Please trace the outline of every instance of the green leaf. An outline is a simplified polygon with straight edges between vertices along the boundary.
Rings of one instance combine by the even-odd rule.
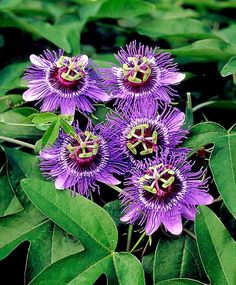
[[[232,45],[229,44],[217,39],[207,39],[203,40],[200,40],[193,43],[187,46],[182,47],[174,49],[171,50],[172,53],[177,56],[186,57],[184,58],[198,59],[205,61],[217,61],[228,60],[236,54],[236,46]]]
[[[36,177],[40,178],[41,177],[41,173],[39,167],[39,160],[37,157],[22,151],[11,148],[9,148],[5,147],[4,149],[6,153],[7,157],[9,161],[14,167],[14,168],[17,167],[22,171],[23,175],[23,177]],[[21,179],[19,176],[18,179]]]
[[[197,248],[196,241],[195,241],[187,235],[183,235],[176,239],[160,239],[157,245],[155,252],[153,267],[153,276],[154,284],[159,284],[159,282],[165,280],[175,278],[192,278],[198,280],[205,280],[206,276],[204,272]],[[175,250],[175,254],[173,254],[173,249]]]
[[[27,117],[32,114],[38,111],[34,109],[26,107],[21,107],[23,108],[19,108],[12,110],[10,110],[0,114],[0,135],[12,138],[30,138],[34,139],[42,136],[42,132],[41,131],[36,129],[36,128]]]
[[[229,285],[234,285],[236,278],[236,269],[235,265],[236,261],[236,244],[235,242],[219,219],[217,217],[209,208],[205,207],[199,207],[200,214],[196,217],[195,227],[196,237],[200,255],[207,273],[212,284],[216,285],[220,285],[224,284]]]
[[[8,255],[21,243],[26,240],[30,240],[34,238],[35,231],[38,231],[38,227],[41,227],[47,219],[44,215],[42,215],[33,205],[25,207],[24,211],[20,212],[20,213],[3,218],[0,219],[0,226],[1,230],[0,239],[0,259],[4,258]]]
[[[184,5],[185,4],[188,4],[196,6],[204,7],[215,10],[219,10],[227,8],[236,8],[236,4],[234,0],[227,1],[209,0],[197,0],[199,1],[191,0],[183,0]]]
[[[57,120],[57,115],[53,113],[47,112],[44,112],[37,114],[32,120],[33,123],[38,124],[44,124],[54,121],[56,118]]]
[[[11,64],[3,68],[0,72],[0,95],[4,95],[10,90],[17,88],[22,88],[22,80],[21,78],[25,69],[28,64],[28,62],[20,62],[22,63],[17,63]]]
[[[12,190],[11,185],[10,186],[8,175],[7,177],[6,167],[3,167],[0,171],[0,217],[1,217],[14,214],[19,212],[23,210],[23,209],[20,203]]]
[[[175,278],[177,279],[172,279],[159,282],[154,285],[207,285],[203,283],[195,280],[184,278]]]
[[[78,16],[72,15],[66,15],[58,21],[55,25],[55,28],[59,29],[67,40],[70,45],[71,51],[72,54],[76,54],[80,53],[80,35],[83,28],[86,22],[79,19]]]
[[[117,242],[117,230],[114,223],[108,214],[101,208],[87,199],[79,195],[72,197],[68,191],[57,191],[52,183],[37,179],[26,179],[21,182],[24,191],[39,209],[55,222],[75,237],[79,239],[85,248],[84,252],[66,257],[61,260],[56,262],[47,268],[32,281],[31,284],[43,284],[46,279],[47,284],[55,283],[60,284],[82,284],[86,285],[93,284],[102,273],[106,274],[110,282],[117,284],[138,285],[144,284],[144,277],[141,265],[135,257],[126,253],[118,253],[114,252]]]
[[[158,18],[156,19],[147,21],[138,25],[137,27],[137,31],[139,34],[154,38],[154,39],[170,37],[170,36],[179,37],[184,37],[192,39],[215,38],[216,36],[212,34],[210,29],[203,23],[197,20],[193,19],[162,19]]]
[[[83,251],[84,249],[81,243],[77,240],[68,234],[60,228],[48,220],[47,221],[42,228],[37,231],[32,238],[30,250],[28,255],[27,264],[27,280],[30,281],[40,272],[49,265],[67,256],[78,253]]]
[[[70,8],[72,7],[65,4],[67,3],[60,3],[63,5],[55,5],[55,2],[47,1],[37,1],[25,0],[19,5],[15,6],[11,8],[11,12],[12,12],[16,14],[25,15],[29,18],[29,14],[32,18],[40,18],[38,17],[50,18],[51,21],[55,18],[60,18],[65,12],[66,14],[68,10],[74,10]]]
[[[33,117],[32,122],[33,123],[34,123],[36,128],[43,131],[46,131],[52,122],[57,120],[58,116],[56,114],[48,112],[44,112],[37,114]]]
[[[93,17],[97,16],[97,14],[102,5],[106,0],[91,1],[79,0],[73,0],[75,1],[80,4],[81,4],[81,7],[79,11],[79,15],[81,19],[85,22],[91,17]]]
[[[21,106],[24,102],[21,95],[10,94],[8,95],[7,95],[0,97],[0,113],[1,113],[10,109]]]
[[[153,274],[153,270],[154,256],[155,252],[153,252],[147,255],[143,256],[142,262],[143,268],[146,274],[148,274],[152,279]]]
[[[15,108],[17,109],[7,111],[0,114],[0,121],[6,123],[26,123],[30,122],[27,117],[32,115],[38,112],[36,109],[28,107],[23,107],[19,108]]]
[[[105,121],[107,115],[111,109],[102,104],[97,104],[96,107],[95,111],[92,114],[92,120],[93,124],[97,124]]]
[[[31,243],[27,259],[27,280],[29,281],[35,277],[38,273],[50,264],[68,255],[80,252],[83,248],[80,242],[67,234],[61,229],[48,220],[29,200],[24,198],[22,194],[24,194],[19,186],[19,181],[22,177],[27,176],[41,177],[38,167],[38,159],[34,156],[14,149],[6,148],[6,152],[11,168],[9,168],[9,182],[14,189],[24,208],[24,210],[19,213],[6,217],[0,219],[0,228],[4,228],[0,232],[0,260],[8,255],[20,244],[24,241],[30,241]]]
[[[23,2],[23,0],[2,0],[0,4],[0,8],[1,10],[5,9],[9,9],[15,7]]]
[[[97,255],[99,251],[104,252],[109,252],[115,249],[117,241],[117,231],[114,223],[108,214],[101,208],[97,206],[84,197],[77,195],[76,197],[72,197],[69,191],[61,191],[55,190],[53,183],[41,180],[33,179],[27,179],[22,181],[21,185],[22,185],[24,191],[27,195],[41,211],[50,217],[55,222],[75,237],[79,239],[85,245],[89,248],[93,247],[95,244],[97,247]],[[99,235],[95,234],[99,231]]]
[[[234,202],[236,199],[236,129],[235,127],[228,130],[228,131],[218,124],[210,122],[196,124],[190,131],[190,137],[185,141],[184,145],[193,149],[193,152],[197,150],[201,147],[205,145],[213,143],[214,145],[214,149],[210,156],[209,165],[213,175],[214,180],[216,184],[218,190],[222,196],[224,202],[231,213],[236,217],[236,207]]]
[[[65,132],[66,133],[71,136],[76,137],[74,136],[78,136],[75,130],[66,120],[61,117],[60,118],[60,124],[62,128]]]
[[[236,73],[236,56],[235,56],[231,58],[223,67],[221,71],[221,76],[225,77]]]
[[[141,15],[149,13],[155,10],[155,6],[145,1],[139,0],[115,0],[111,1],[107,0],[103,4],[99,10],[96,15],[96,17],[103,18],[115,18],[132,17]]]
[[[226,42],[232,44],[236,44],[236,24],[234,23],[225,28],[221,29],[220,30],[215,32],[216,35]]]
[[[215,139],[222,135],[224,135],[226,131],[223,126],[220,125],[216,123],[211,122],[208,122],[204,123],[200,123],[193,126],[190,130],[189,138],[184,142],[184,146],[192,149],[192,153],[195,152],[203,146],[208,145],[206,144],[214,143]]]
[[[60,128],[60,118],[57,118],[57,119],[53,121],[49,127],[47,129],[45,133],[42,138],[42,145],[43,147],[52,145],[54,143],[58,136]]]
[[[115,59],[114,54],[110,53],[103,53],[101,54],[95,54],[94,57],[94,61],[96,64],[102,66],[100,67],[108,68],[112,66],[112,64],[110,63],[117,64],[117,60]],[[96,104],[99,105],[101,104]]]
[[[119,226],[122,222],[120,220],[122,214],[121,213],[121,205],[120,200],[116,200],[109,202],[104,205],[103,209],[107,212],[109,213],[109,214],[112,218],[116,225]]]
[[[40,21],[35,19],[26,18],[17,16],[12,13],[9,12],[7,13],[8,21],[10,21],[10,26],[14,26],[32,34],[43,38],[54,44],[60,48],[64,48],[65,52],[69,53],[71,52],[71,48],[66,37],[61,30],[47,22]]]

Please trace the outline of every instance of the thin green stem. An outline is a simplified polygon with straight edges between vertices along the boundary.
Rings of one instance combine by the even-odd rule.
[[[199,104],[191,109],[193,110],[191,111],[195,112],[200,109],[213,104],[217,101],[206,101],[208,102],[204,102],[200,104]]]
[[[234,73],[233,76],[233,82],[235,86],[236,84],[236,73]]]
[[[126,248],[127,253],[130,249],[132,236],[133,230],[133,226],[131,223],[128,228],[128,234]]]
[[[15,139],[3,136],[0,136],[0,140],[1,140],[12,143],[22,146],[29,148],[34,150],[35,148],[36,147],[32,144],[28,143]]]
[[[196,240],[196,237],[192,232],[185,228],[183,228],[183,232],[184,232],[188,235],[193,239]]]
[[[150,244],[150,240],[148,239],[145,245],[141,255],[141,259],[142,259],[146,251],[149,244]]]
[[[35,125],[33,124],[29,124],[17,123],[3,122],[2,123],[6,125],[17,126],[31,127],[35,127]],[[41,125],[45,125],[47,124],[43,124]]]
[[[191,93],[189,92],[187,92],[187,106],[191,111],[192,109],[192,102]]]
[[[109,184],[105,184],[116,191],[120,193],[123,191],[122,189],[115,185]]]
[[[216,203],[222,201],[223,199],[220,195],[219,197],[215,199],[212,203]]]
[[[146,235],[145,230],[142,235],[140,237],[136,243],[130,251],[131,254],[137,247]]]

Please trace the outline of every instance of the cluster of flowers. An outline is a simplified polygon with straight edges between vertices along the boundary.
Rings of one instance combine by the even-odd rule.
[[[27,70],[25,76],[29,88],[23,95],[24,100],[31,101],[38,99],[42,101],[41,111],[55,111],[60,107],[61,113],[74,115],[75,109],[84,114],[93,112],[93,104],[99,101],[104,102],[115,98],[114,103],[117,108],[108,114],[106,122],[93,126],[89,120],[86,130],[81,130],[78,122],[72,123],[78,135],[72,137],[61,131],[56,141],[52,146],[45,148],[40,152],[41,166],[42,173],[48,178],[54,181],[56,189],[69,189],[87,197],[91,191],[99,191],[100,182],[112,185],[116,185],[121,182],[117,179],[121,175],[125,177],[124,188],[120,195],[124,209],[123,222],[145,224],[145,231],[148,236],[154,233],[162,223],[169,232],[178,235],[182,230],[182,217],[193,221],[196,213],[196,205],[206,205],[211,203],[213,199],[208,193],[207,179],[202,178],[205,172],[201,169],[197,172],[191,172],[192,164],[186,160],[188,150],[179,147],[188,132],[182,128],[185,118],[184,114],[169,104],[173,96],[178,96],[172,86],[177,84],[184,79],[184,74],[179,72],[169,53],[162,53],[157,48],[153,49],[137,43],[133,41],[125,49],[121,48],[116,57],[120,65],[112,65],[108,68],[98,68],[84,55],[69,57],[63,55],[63,51],[55,52],[46,51],[40,56],[33,55],[29,56],[32,64]]]

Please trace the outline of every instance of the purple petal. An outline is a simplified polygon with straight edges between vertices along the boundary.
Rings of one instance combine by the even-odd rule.
[[[175,123],[174,125],[173,123],[172,131],[178,131],[182,126],[184,122],[185,118],[185,114],[182,112],[181,112],[175,116],[173,120]]]
[[[60,106],[61,114],[66,115],[73,115],[74,117],[75,112],[76,104],[74,100],[70,100],[69,99],[61,101]]]
[[[189,199],[191,204],[194,205],[208,205],[212,203],[214,199],[213,198],[211,195],[204,191],[198,190],[197,190],[193,192],[192,191],[188,198]]]
[[[121,183],[118,179],[116,179],[112,174],[108,173],[104,173],[106,174],[101,174],[97,175],[96,179],[101,182],[105,184],[108,184],[117,185]]]
[[[44,112],[49,111],[53,111],[57,110],[59,105],[59,101],[56,95],[50,95],[52,96],[48,96],[45,98],[44,99],[43,103],[41,107],[41,111]]]
[[[46,68],[48,67],[48,63],[40,57],[33,54],[31,56],[30,54],[30,59],[31,63],[38,67],[42,68]]]
[[[87,96],[94,100],[103,102],[108,101],[110,97],[108,97],[110,96],[101,89],[94,85],[93,87],[92,85],[90,89],[88,89],[87,94],[88,92]]]
[[[66,172],[58,176],[56,180],[55,181],[55,188],[58,189],[65,189],[66,187],[65,188],[66,181],[69,175],[70,174]],[[67,186],[68,188],[68,185]]]
[[[90,113],[94,110],[94,108],[91,102],[86,96],[82,95],[80,95],[77,100],[76,104],[79,111],[83,113],[83,112]]]
[[[196,215],[196,211],[195,207],[186,205],[182,205],[181,214],[183,217],[189,220],[194,220]]]
[[[147,222],[145,227],[145,231],[147,235],[152,235],[159,227],[161,223],[161,220],[159,215],[155,214],[155,212],[151,212],[151,213],[148,217]]]
[[[178,83],[184,79],[186,75],[182,73],[176,72],[167,72],[165,78],[162,79],[163,86],[164,85],[176,84]]]
[[[181,215],[179,214],[174,215],[176,216],[171,216],[163,218],[163,224],[167,230],[171,233],[175,235],[179,235],[182,231],[183,228],[182,225]]]
[[[33,88],[29,89],[23,93],[23,99],[26,101],[33,101],[41,98],[43,94],[40,92],[35,92],[37,91]]]
[[[134,209],[128,212],[122,217],[119,219],[123,222],[128,222],[133,219],[136,215],[136,209]]]
[[[48,151],[46,150],[41,150],[39,154],[41,158],[45,159],[49,160],[47,159],[52,159],[57,157],[59,155],[57,154],[52,152],[51,153],[49,149]]]

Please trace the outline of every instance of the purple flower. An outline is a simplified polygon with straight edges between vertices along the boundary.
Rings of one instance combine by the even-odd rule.
[[[121,157],[115,157],[111,150],[112,138],[106,137],[101,131],[93,130],[90,124],[89,124],[86,131],[82,132],[78,126],[75,128],[77,136],[73,138],[61,131],[55,143],[51,147],[43,149],[40,153],[41,164],[40,164],[43,175],[48,178],[55,181],[55,187],[58,189],[64,189],[68,188],[81,195],[88,196],[91,191],[99,190],[98,182],[115,185],[121,183],[112,175],[115,174],[121,175],[125,172],[127,165],[122,161]]]
[[[122,154],[131,165],[137,166],[146,163],[151,160],[154,160],[159,150],[167,148],[172,149],[176,148],[182,141],[187,133],[187,131],[182,129],[181,130],[185,117],[184,113],[175,108],[165,105],[157,107],[150,104],[145,106],[145,107],[135,103],[132,108],[128,108],[123,112],[120,111],[112,112],[108,115],[108,121],[103,130],[113,136],[113,152],[118,155]],[[175,151],[186,151],[182,147]]]
[[[61,114],[74,115],[76,109],[83,113],[90,113],[93,109],[92,103],[99,101],[107,101],[109,96],[96,85],[97,76],[91,67],[91,63],[86,55],[82,55],[74,57],[68,57],[63,55],[63,50],[59,50],[58,53],[46,50],[43,55],[37,56],[33,54],[30,58],[32,65],[28,68],[24,77],[28,82],[29,89],[23,94],[23,99],[26,101],[31,101],[38,100],[43,101],[41,108],[41,111],[56,111],[60,106]]]
[[[211,204],[213,200],[212,196],[207,193],[208,188],[206,179],[201,179],[205,173],[202,169],[196,173],[191,171],[192,164],[185,160],[185,154],[170,152],[161,152],[160,156],[156,161],[151,164],[147,164],[140,169],[136,169],[132,171],[132,176],[126,180],[126,187],[121,194],[122,202],[125,207],[125,215],[120,219],[124,222],[133,223],[138,219],[140,225],[145,224],[145,231],[147,235],[152,235],[162,223],[167,230],[176,236],[182,232],[182,221],[181,216],[189,220],[195,219],[197,205],[206,205]]]
[[[103,84],[107,92],[111,93],[111,98],[118,98],[121,105],[130,105],[138,99],[144,106],[146,102],[155,101],[163,101],[168,103],[171,101],[171,97],[176,96],[176,91],[169,85],[176,85],[185,78],[185,75],[177,70],[176,65],[168,52],[160,52],[158,48],[153,49],[140,43],[137,45],[135,40],[128,45],[126,45],[126,49],[121,48],[117,55],[115,56],[121,66],[114,66],[110,68],[101,68],[100,70],[103,80]]]

